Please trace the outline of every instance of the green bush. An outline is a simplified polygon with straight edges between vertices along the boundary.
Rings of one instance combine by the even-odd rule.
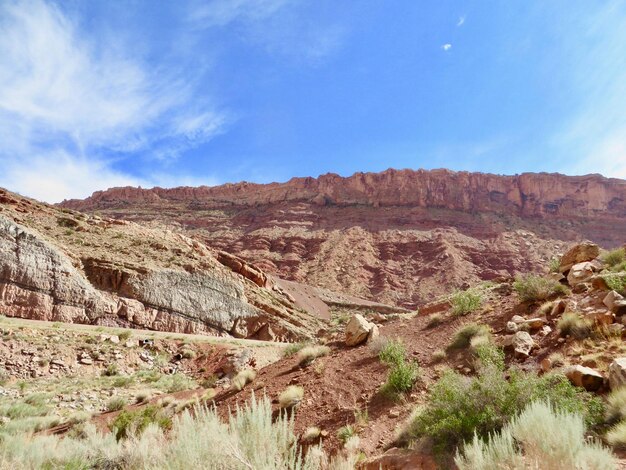
[[[419,368],[416,363],[403,361],[400,363],[394,364],[390,370],[386,382],[383,386],[382,392],[388,395],[394,397],[407,392],[411,390],[419,375]]]
[[[171,418],[167,417],[159,407],[153,405],[149,405],[140,409],[131,411],[122,411],[115,419],[110,426],[111,429],[118,441],[131,435],[138,436],[151,424],[155,424],[160,428],[166,430],[170,429],[172,422]]]
[[[484,469],[488,470],[505,469],[540,468],[556,470],[582,469],[597,470],[615,468],[615,459],[609,450],[602,447],[599,443],[587,440],[585,435],[586,429],[582,417],[578,414],[555,409],[550,403],[536,402],[530,404],[523,412],[504,427],[501,432],[490,435],[485,442],[474,434],[473,440],[464,445],[462,455],[457,453],[455,462],[460,470],[469,470]]]
[[[452,313],[456,316],[466,315],[479,309],[483,302],[483,297],[482,293],[475,289],[469,289],[465,291],[458,291],[453,294],[450,300],[452,307]]]
[[[581,414],[589,425],[595,425],[603,420],[603,406],[601,400],[575,387],[562,375],[547,374],[539,377],[535,374],[512,370],[508,372],[509,379],[498,359],[491,364],[487,363],[480,367],[478,376],[470,378],[452,371],[447,372],[431,389],[425,406],[417,415],[405,431],[404,440],[410,441],[424,437],[431,438],[436,450],[440,451],[452,449],[476,435],[481,438],[486,438],[489,434],[499,430],[530,403],[540,400],[548,401],[558,410]]]
[[[341,442],[345,444],[349,439],[355,436],[356,436],[356,430],[351,425],[347,425],[338,429],[337,433],[337,437]]]
[[[545,300],[552,297],[566,294],[568,291],[566,287],[555,280],[531,274],[523,276],[517,278],[513,285],[519,296],[522,301],[534,301]]]
[[[106,410],[110,412],[117,411],[118,411],[124,408],[127,404],[127,400],[121,397],[114,397],[109,400],[106,405]]]
[[[612,250],[605,253],[601,256],[601,260],[609,267],[612,268],[616,267],[620,265],[626,261],[626,251],[622,248],[619,248]]]
[[[626,294],[626,276],[618,274],[610,274],[602,276],[606,283],[609,288],[610,289],[622,294]]]
[[[403,342],[399,340],[391,340],[386,342],[379,353],[379,357],[380,361],[387,365],[391,366],[399,364],[405,361],[406,353],[406,348]]]
[[[473,338],[480,337],[490,338],[491,334],[491,330],[487,325],[475,323],[469,323],[459,328],[456,332],[451,343],[448,347],[448,350],[461,349],[469,347]]]

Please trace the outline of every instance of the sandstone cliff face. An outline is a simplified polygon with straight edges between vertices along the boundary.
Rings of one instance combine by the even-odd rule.
[[[513,276],[518,272],[545,270],[550,258],[562,251],[565,242],[589,238],[607,248],[622,244],[626,236],[626,181],[592,175],[573,177],[555,174],[529,174],[506,176],[437,170],[433,171],[389,170],[381,173],[358,173],[346,179],[332,174],[311,178],[295,178],[285,183],[260,184],[242,183],[211,187],[162,189],[116,188],[99,192],[83,201],[66,201],[63,206],[89,211],[98,211],[112,217],[173,226],[204,241],[211,246],[241,257],[268,273],[292,280],[381,302],[413,308],[446,292],[484,280]]]
[[[75,200],[63,202],[63,206],[83,210],[89,210],[119,207],[124,204],[153,203],[161,201],[195,201],[212,200],[236,204],[255,205],[294,201],[311,201],[317,204],[391,206],[434,207],[465,211],[489,211],[525,216],[553,216],[572,217],[603,215],[626,217],[626,181],[594,175],[572,177],[558,174],[526,174],[510,176],[440,170],[427,171],[397,170],[390,169],[381,173],[358,173],[346,178],[333,174],[322,175],[318,178],[294,178],[286,183],[275,183],[264,185],[243,182],[215,187],[181,188],[165,189],[115,188],[95,193],[84,201]]]

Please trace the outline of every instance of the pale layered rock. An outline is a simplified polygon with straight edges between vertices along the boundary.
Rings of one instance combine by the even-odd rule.
[[[513,347],[515,355],[519,357],[528,357],[535,346],[535,342],[527,331],[519,331],[514,334],[512,338],[511,345]]]

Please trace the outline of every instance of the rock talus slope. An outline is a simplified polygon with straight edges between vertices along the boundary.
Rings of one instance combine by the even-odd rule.
[[[242,183],[211,187],[161,189],[118,188],[97,192],[85,200],[65,201],[62,206],[119,218],[164,225],[193,235],[211,245],[249,260],[264,271],[284,278],[354,295],[372,300],[413,308],[446,292],[478,282],[545,268],[551,256],[563,250],[566,242],[588,238],[605,247],[621,245],[626,235],[626,181],[594,175],[572,177],[556,174],[527,174],[508,176],[440,170],[388,170],[381,173],[359,173],[347,178],[332,174],[311,178],[294,178],[285,183],[260,184]]]

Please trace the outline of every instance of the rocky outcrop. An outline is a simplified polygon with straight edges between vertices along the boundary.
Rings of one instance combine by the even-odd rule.
[[[347,346],[355,346],[366,341],[371,331],[374,330],[376,325],[367,321],[361,314],[354,314],[347,324],[345,330],[345,342]],[[374,335],[378,335],[378,329],[376,329]]]
[[[5,215],[0,214],[0,312],[8,316],[40,320],[126,326],[165,331],[221,335],[268,340],[294,340],[312,337],[324,325],[314,316],[308,315],[283,295],[261,286],[268,284],[266,275],[243,262],[245,272],[232,273],[216,261],[206,247],[184,236],[147,230],[133,224],[112,224],[119,227],[114,234],[107,231],[108,224],[99,219],[85,225],[84,216],[77,214],[60,215],[55,209],[48,209],[16,196],[9,201],[27,208],[17,211],[13,207],[0,206]],[[13,220],[25,213],[30,215],[27,220],[37,220],[42,230],[51,232],[46,236]],[[165,267],[157,254],[170,252],[169,259],[179,259],[184,266]],[[133,257],[122,254],[128,238],[135,247]],[[102,250],[94,247],[111,244],[113,239],[120,240],[118,248]],[[155,259],[146,259],[145,244],[153,250]],[[144,259],[141,265],[132,259]],[[160,236],[166,243],[155,241]]]
[[[318,178],[293,178],[285,183],[255,184],[246,182],[213,187],[184,187],[169,189],[158,188],[146,189],[128,187],[99,191],[84,201],[75,200],[64,201],[63,206],[83,210],[104,209],[126,203],[218,200],[229,203],[254,205],[291,201],[309,201],[321,206],[363,204],[377,207],[394,206],[437,207],[465,211],[495,211],[527,216],[571,216],[608,214],[618,217],[626,215],[626,181],[594,175],[571,177],[559,174],[533,173],[510,176],[442,170],[389,170],[379,173],[358,173],[346,178],[333,174],[323,175]]]
[[[563,273],[567,272],[575,265],[580,263],[589,262],[597,258],[600,253],[599,247],[594,243],[586,241],[585,242],[574,245],[562,256],[559,267],[559,271]]]
[[[64,201],[64,207],[97,212],[116,218],[176,226],[235,257],[221,257],[222,262],[258,284],[265,282],[258,271],[293,281],[348,294],[374,301],[414,309],[446,293],[485,280],[513,277],[518,273],[545,270],[551,257],[564,251],[565,245],[557,240],[570,242],[588,238],[605,247],[618,246],[626,229],[626,182],[594,175],[574,177],[552,174],[529,174],[506,176],[438,170],[430,171],[388,170],[381,173],[359,173],[346,178],[331,174],[313,178],[295,178],[285,183],[260,184],[242,183],[211,187],[161,189],[117,188],[99,192],[83,201]]]
[[[569,366],[564,370],[564,375],[575,385],[583,388],[588,391],[598,391],[604,384],[604,377],[594,369],[580,365],[575,365]]]

